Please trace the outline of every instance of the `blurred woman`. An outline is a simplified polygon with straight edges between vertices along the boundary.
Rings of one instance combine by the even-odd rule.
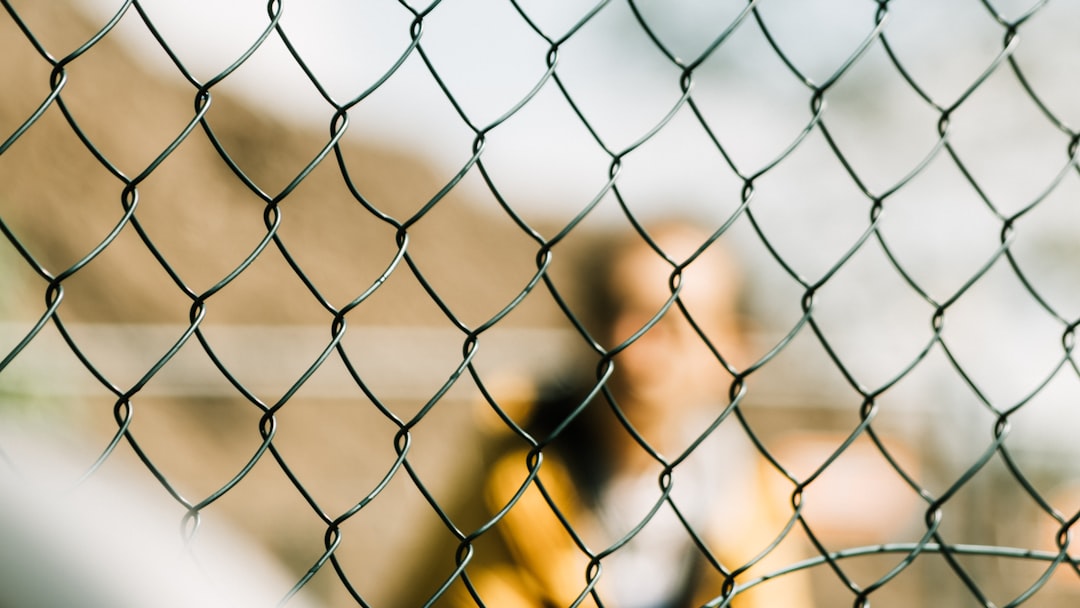
[[[538,448],[517,434],[505,438],[506,448],[491,469],[484,495],[490,515],[502,514],[487,536],[498,535],[499,546],[478,542],[467,572],[468,585],[459,586],[455,601],[460,606],[538,607],[581,605],[626,608],[671,608],[727,601],[738,608],[810,606],[809,588],[801,575],[784,575],[729,598],[735,586],[795,560],[792,539],[775,546],[791,516],[790,506],[765,499],[762,474],[767,468],[731,410],[729,394],[745,352],[738,307],[742,284],[733,258],[716,242],[700,251],[710,236],[687,224],[672,222],[649,228],[651,244],[636,232],[599,250],[582,276],[582,323],[607,353],[597,365],[587,364],[538,389],[523,426]]]

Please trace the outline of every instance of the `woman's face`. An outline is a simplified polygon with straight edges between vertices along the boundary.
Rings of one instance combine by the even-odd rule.
[[[661,318],[615,357],[616,372],[611,381],[618,400],[636,408],[680,408],[697,406],[723,397],[730,377],[702,338],[675,303]],[[649,323],[661,310],[672,295],[669,283],[673,268],[645,244],[628,246],[614,261],[609,284],[616,306],[609,326],[611,345],[624,343]],[[709,251],[684,270],[681,281],[680,299],[696,324],[725,358],[732,357],[739,344],[738,333],[733,320],[735,295],[733,272],[725,255]],[[672,258],[680,261],[690,255],[705,237],[696,242],[692,234],[668,234],[657,238],[657,242]]]

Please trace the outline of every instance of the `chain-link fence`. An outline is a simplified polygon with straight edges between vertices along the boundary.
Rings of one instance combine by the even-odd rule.
[[[92,580],[130,593],[131,606],[175,596],[207,577],[286,605],[617,605],[1074,605],[1080,590],[1070,539],[1080,508],[1075,466],[1079,369],[1073,357],[1079,285],[1077,131],[1080,9],[1066,2],[548,2],[182,3],[87,0],[82,4],[0,1],[0,284],[0,451],[6,476],[1,568],[8,601],[67,590],[94,606]],[[161,508],[168,532],[150,540],[134,515]],[[167,548],[175,540],[201,572],[177,569]],[[15,500],[47,478],[45,502]]]

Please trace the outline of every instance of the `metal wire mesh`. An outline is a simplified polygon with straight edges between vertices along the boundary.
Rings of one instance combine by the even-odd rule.
[[[212,70],[196,69],[174,39],[182,25],[157,16],[163,8],[128,0],[87,19],[74,6],[3,0],[0,120],[0,260],[3,270],[0,395],[7,427],[61,440],[78,435],[80,471],[66,485],[89,485],[116,461],[148,472],[176,507],[181,537],[197,549],[199,530],[219,519],[237,522],[290,565],[290,586],[273,590],[285,606],[309,597],[333,605],[439,605],[455,597],[490,606],[475,570],[517,502],[538,489],[586,565],[575,572],[575,603],[607,605],[603,566],[669,505],[686,458],[711,437],[735,431],[752,453],[769,479],[782,517],[770,540],[733,564],[687,518],[683,530],[718,577],[707,606],[737,605],[745,591],[808,575],[807,605],[906,605],[915,601],[987,606],[1075,603],[1077,560],[1068,552],[1079,511],[1074,488],[1076,257],[1077,133],[1068,123],[1079,103],[1066,62],[1076,56],[1076,9],[1042,2],[1014,10],[989,1],[915,8],[886,0],[854,4],[601,2],[557,7],[524,3],[383,3],[397,46],[334,60],[353,67],[332,86],[295,37],[291,4],[276,0],[247,10],[258,27],[235,35],[238,50]],[[729,391],[682,455],[661,455],[630,423],[607,385],[621,355],[667,316],[686,316],[709,349]],[[541,480],[547,451],[584,411],[609,404],[655,468],[652,509],[618,538],[591,543]],[[670,270],[666,302],[623,343],[605,345],[577,302],[588,297],[569,280],[592,238],[617,226],[664,255]],[[681,278],[706,251],[722,245],[740,252],[754,328],[751,355],[735,361],[683,303]],[[485,59],[510,52],[481,40],[484,27],[512,29],[532,63],[481,80],[517,79],[496,100],[458,85],[450,40],[473,38]],[[532,393],[506,378],[541,377],[581,358],[592,376],[586,393],[543,435],[526,425],[517,406]],[[287,61],[325,126],[321,136],[262,114],[287,87],[272,82],[254,94],[238,79],[273,47]],[[655,241],[649,224],[679,197],[700,217],[707,235],[691,255],[679,260]],[[492,432],[524,451],[511,496],[502,510],[478,512],[478,488],[490,473]],[[421,131],[389,146],[384,135],[407,126],[379,124],[386,100],[422,125],[428,114],[456,129],[446,144]],[[33,478],[36,457],[11,443],[0,445],[8,468]],[[168,68],[148,70],[118,41],[126,30]],[[336,8],[323,15],[318,28],[365,28]],[[573,136],[552,142],[544,139],[546,121],[572,123]],[[513,171],[528,172],[559,194],[527,191]],[[769,562],[786,543],[803,547],[789,564]],[[426,97],[393,88],[408,77],[425,82]],[[428,166],[425,139],[455,160]],[[213,24],[210,12],[188,23],[195,30]],[[513,146],[539,149],[519,163]]]

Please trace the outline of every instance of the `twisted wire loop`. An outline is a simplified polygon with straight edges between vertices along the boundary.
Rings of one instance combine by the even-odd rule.
[[[76,470],[63,484],[70,493],[128,465],[168,497],[183,542],[197,555],[210,522],[232,520],[287,564],[286,583],[258,582],[284,605],[501,605],[484,576],[499,539],[537,506],[550,525],[528,520],[533,535],[561,539],[577,560],[564,595],[529,588],[550,604],[613,606],[614,564],[667,516],[716,582],[698,604],[727,607],[784,581],[802,581],[805,605],[1074,605],[1080,566],[1069,546],[1080,511],[1075,480],[1076,360],[1075,224],[1080,133],[1069,125],[1080,99],[1052,73],[1064,53],[1038,41],[1076,27],[1080,12],[1042,0],[1015,12],[988,0],[917,9],[888,0],[828,9],[814,19],[770,0],[707,7],[607,0],[556,9],[516,0],[487,8],[532,58],[511,70],[521,86],[483,112],[452,65],[470,34],[449,29],[464,9],[458,2],[385,3],[395,46],[338,60],[357,67],[346,93],[333,85],[298,20],[302,5],[272,0],[231,35],[234,51],[206,71],[176,39],[178,28],[212,26],[214,11],[175,23],[150,1],[98,2],[109,14],[92,20],[73,5],[2,1],[0,79],[0,403],[5,428],[0,453],[7,472],[33,478],[38,463],[9,436],[23,427],[58,441],[81,428]],[[676,317],[686,323],[728,388],[683,444],[662,450],[616,390],[621,365]],[[576,440],[580,422],[602,409],[655,474],[652,492],[615,533],[596,534],[560,482],[559,446]],[[585,310],[572,279],[588,243],[615,224],[665,266],[664,300],[613,344]],[[765,495],[722,499],[779,515],[764,535],[735,554],[695,516],[693,463],[720,441],[745,444],[748,458],[712,462],[712,480],[761,476]],[[517,128],[538,116],[572,123],[562,149],[532,152],[590,159],[589,187],[567,206],[537,213],[547,193],[522,195],[506,165],[506,138],[542,137]],[[733,349],[689,301],[693,269],[720,246],[738,250],[754,323],[746,349]],[[371,142],[372,115],[407,82],[423,82],[396,111],[407,121],[436,113],[459,134],[450,170],[426,165],[441,143],[407,153]],[[307,91],[323,129],[318,137],[268,117],[237,93],[270,55],[297,79],[246,95],[274,101],[289,88]],[[670,251],[656,233],[649,198],[661,205],[701,184],[692,196],[707,228],[689,252]],[[548,426],[536,427],[537,379],[579,360],[588,371],[585,390]],[[624,93],[591,85],[606,51],[655,78]],[[497,473],[494,452],[509,444],[514,455],[497,500],[485,488]],[[133,60],[124,36],[137,36],[160,61],[156,72]],[[368,27],[342,9],[319,27]],[[573,182],[538,161],[524,168],[550,182]],[[729,540],[746,523],[729,516]]]

